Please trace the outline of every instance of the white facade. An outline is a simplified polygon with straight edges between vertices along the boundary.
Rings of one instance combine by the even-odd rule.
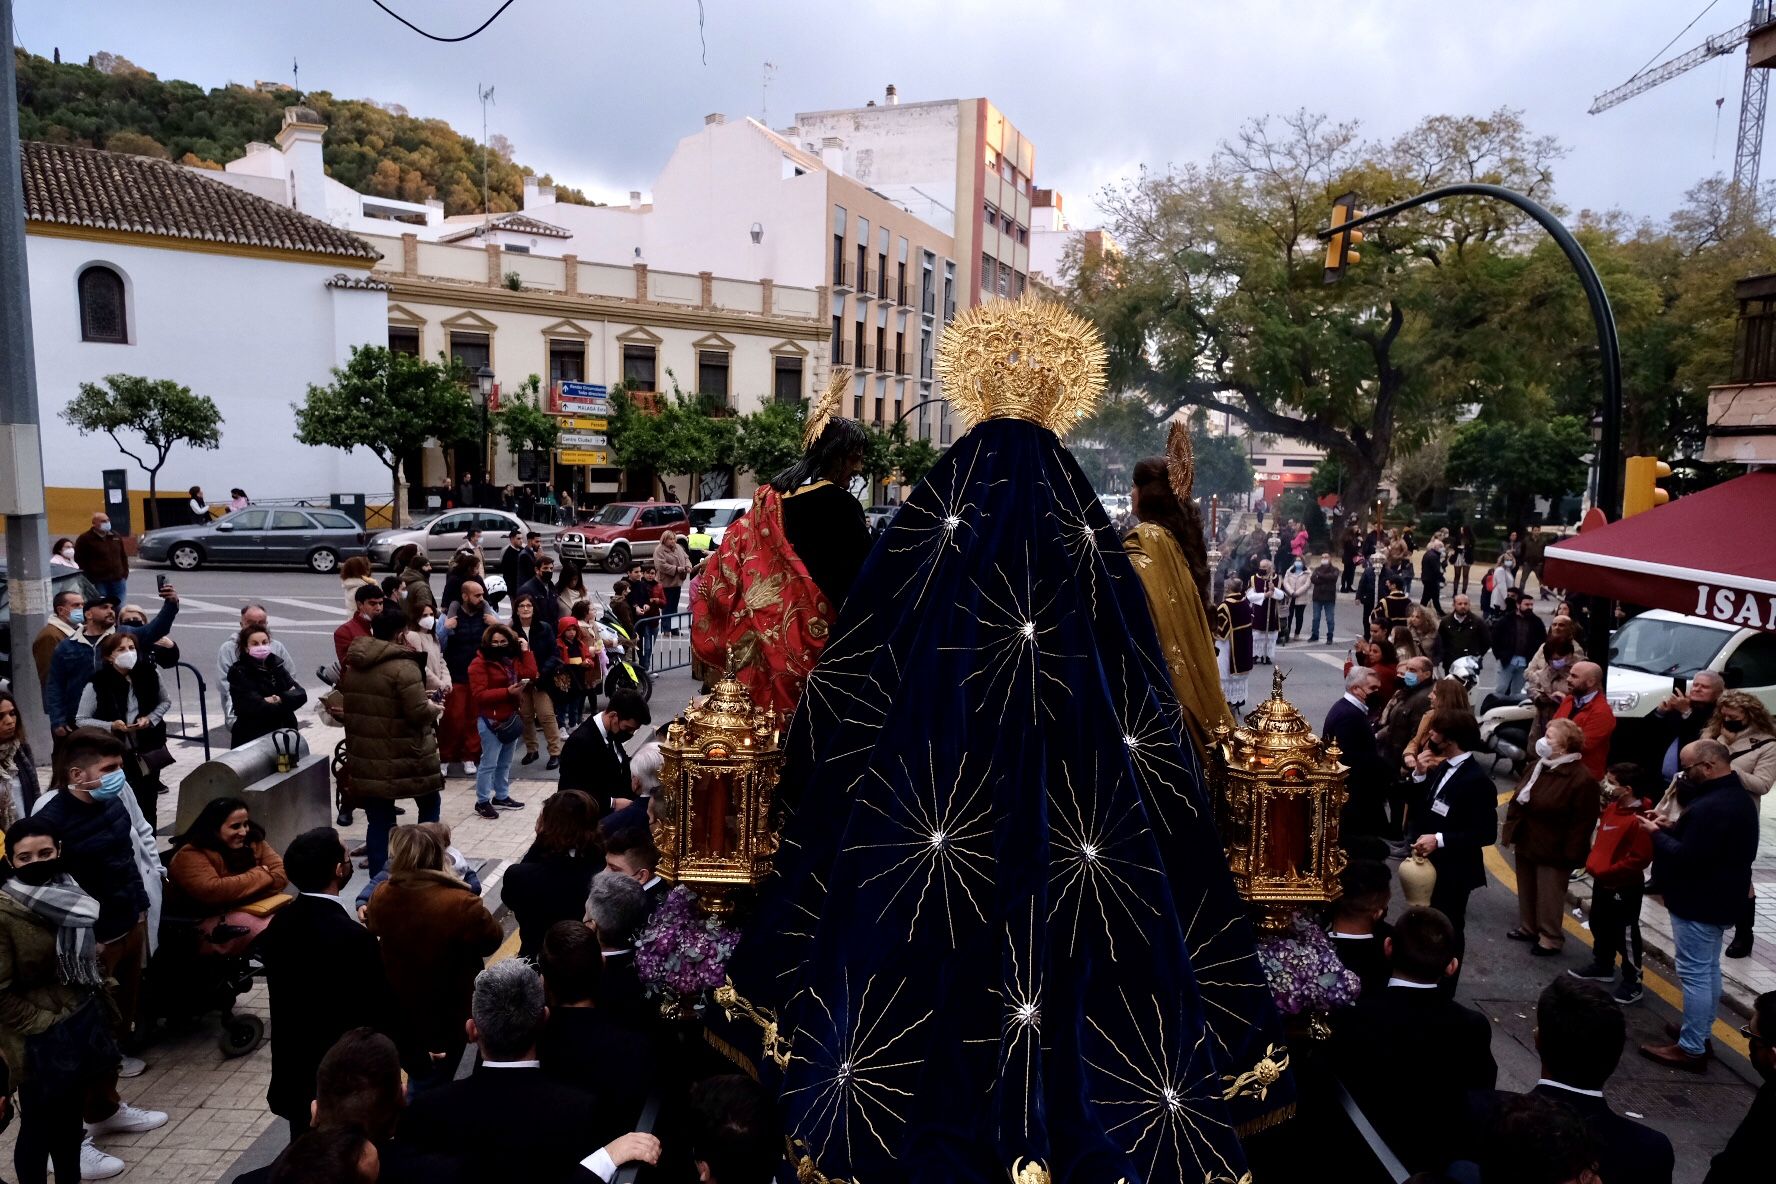
[[[820,151],[829,137],[834,138],[844,172],[953,237],[956,233],[960,186],[958,173],[962,107],[954,100],[902,104],[895,102],[879,106],[798,114],[796,125],[784,133],[810,152]]]
[[[325,383],[355,345],[384,343],[387,336],[387,296],[380,284],[365,287],[362,266],[349,268],[358,286],[328,286],[347,266],[277,258],[275,252],[227,253],[46,233],[31,225],[27,248],[45,474],[52,529],[64,533],[86,527],[85,516],[101,507],[102,470],[127,468],[131,491],[147,489],[147,476],[105,435],[81,436],[59,414],[83,384],[121,373],[175,381],[215,401],[224,419],[218,451],[175,447],[158,479],[162,493],[200,484],[215,501],[236,485],[257,497],[323,496],[333,492],[385,493],[388,472],[370,452],[303,447],[295,442],[293,404],[301,402],[309,383]],[[83,341],[77,288],[78,274],[97,263],[119,272],[126,290],[128,345]]]

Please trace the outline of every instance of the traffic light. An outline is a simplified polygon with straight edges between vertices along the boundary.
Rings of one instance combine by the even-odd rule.
[[[1665,504],[1670,500],[1670,494],[1656,485],[1659,480],[1671,476],[1672,470],[1669,464],[1655,457],[1635,456],[1627,459],[1626,466],[1622,514],[1624,518]]]
[[[1334,200],[1331,218],[1331,226],[1334,232],[1328,241],[1323,282],[1329,284],[1337,282],[1346,267],[1360,261],[1360,254],[1350,248],[1363,240],[1364,236],[1360,230],[1338,231],[1343,224],[1361,216],[1361,212],[1353,207],[1357,196],[1353,193],[1346,193]]]

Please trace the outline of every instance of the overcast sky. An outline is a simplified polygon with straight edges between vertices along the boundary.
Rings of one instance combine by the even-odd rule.
[[[1593,95],[1626,80],[1702,9],[1707,0],[1492,0],[1484,5],[1343,0],[1339,4],[1246,0],[826,0],[704,0],[706,65],[695,0],[518,0],[483,34],[463,44],[432,44],[363,0],[14,0],[18,40],[31,51],[76,60],[109,49],[160,75],[213,85],[287,78],[296,58],[303,88],[392,102],[479,134],[478,82],[497,88],[489,126],[514,143],[518,161],[607,200],[646,188],[678,138],[697,129],[705,112],[760,115],[763,63],[775,63],[768,96],[770,123],[782,127],[795,112],[864,104],[892,81],[905,101],[986,95],[1036,144],[1036,182],[1063,190],[1076,225],[1092,222],[1091,195],[1139,166],[1202,160],[1246,118],[1304,107],[1360,122],[1367,136],[1389,138],[1427,114],[1484,114],[1504,104],[1522,109],[1532,130],[1556,136],[1571,152],[1557,170],[1559,199],[1572,209],[1616,206],[1638,215],[1664,216],[1699,177],[1731,171],[1744,55],[1722,57],[1598,117],[1585,114]],[[501,0],[386,0],[397,11],[442,36],[466,33],[494,11]],[[1747,0],[1718,0],[1666,57],[1745,20]]]

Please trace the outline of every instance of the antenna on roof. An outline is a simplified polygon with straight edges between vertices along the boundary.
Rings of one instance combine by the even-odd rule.
[[[771,61],[764,61],[762,71],[761,94],[761,121],[768,129],[770,125],[768,113],[768,91],[771,79],[777,68]]]
[[[483,204],[484,228],[489,224],[490,215],[488,171],[488,132],[487,107],[494,97],[494,86],[481,87],[478,83],[478,91],[483,113],[483,142],[482,146],[483,166]]]

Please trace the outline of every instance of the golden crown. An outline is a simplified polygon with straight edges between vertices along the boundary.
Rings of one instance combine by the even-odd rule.
[[[1057,304],[1029,294],[1014,301],[997,300],[963,313],[946,328],[937,350],[936,369],[945,384],[944,394],[969,428],[991,418],[1021,418],[1063,434],[1092,412],[1105,386],[1106,350],[1095,326]]]
[[[812,447],[841,406],[843,397],[851,386],[854,371],[848,367],[835,367],[831,372],[827,386],[809,409],[804,431],[802,444],[804,452]]]

